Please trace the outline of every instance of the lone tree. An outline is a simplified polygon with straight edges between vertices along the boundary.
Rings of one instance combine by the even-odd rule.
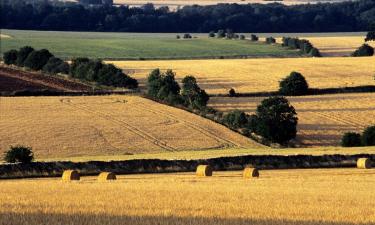
[[[186,76],[182,81],[182,93],[181,93],[185,100],[187,104],[193,108],[198,108],[198,109],[206,106],[209,99],[209,97],[206,92],[199,87],[194,76]]]
[[[344,134],[341,141],[341,145],[344,147],[354,147],[361,146],[361,135],[358,133],[353,132],[349,132]]]
[[[17,60],[17,54],[18,54],[17,50],[10,50],[6,52],[3,55],[4,63],[8,65],[15,64]]]
[[[353,57],[372,56],[374,55],[374,49],[370,46],[368,44],[364,44],[360,47],[353,53],[352,54]]]
[[[272,142],[281,144],[285,144],[292,139],[296,137],[297,131],[297,125],[298,121],[297,114],[293,106],[290,105],[288,100],[284,97],[269,97],[271,98],[264,99],[258,107],[257,106],[256,115],[252,117],[252,123],[257,125],[254,129],[255,133]]]
[[[306,80],[303,76],[303,75],[297,72],[291,72],[291,74],[280,82],[279,87],[280,85],[279,92],[280,94],[294,96],[303,95],[307,94],[308,90],[308,84]]]
[[[365,146],[375,146],[375,125],[373,126],[367,127],[364,131],[362,135],[362,144]]]
[[[9,163],[14,163],[18,162],[23,163],[31,163],[29,162],[33,161],[34,157],[31,147],[27,147],[18,145],[19,146],[11,146],[9,150],[6,153],[5,151],[4,160]]]
[[[366,42],[371,41],[375,41],[375,31],[369,31],[366,36],[365,41]]]

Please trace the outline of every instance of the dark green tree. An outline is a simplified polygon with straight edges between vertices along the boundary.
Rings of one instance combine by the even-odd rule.
[[[25,61],[24,62],[24,66],[34,70],[41,70],[43,67],[53,55],[47,50],[46,49],[42,49],[40,50],[31,52],[27,57]]]
[[[372,47],[367,44],[364,44],[360,47],[353,53],[352,54],[353,57],[358,57],[369,56],[373,56],[374,54],[374,49]]]
[[[4,63],[8,65],[15,64],[17,60],[17,56],[18,54],[17,50],[10,50],[6,52],[3,55],[3,57]]]
[[[287,77],[280,81],[279,87],[279,93],[283,95],[288,95],[293,96],[304,95],[308,93],[308,84],[304,77],[300,73],[296,72],[291,72],[291,74]]]
[[[14,163],[18,162],[23,163],[29,163],[33,161],[34,157],[32,150],[32,148],[18,145],[16,146],[11,146],[9,150],[6,153],[5,151],[4,160],[5,161],[9,163]]]
[[[367,127],[364,131],[362,135],[362,144],[365,146],[375,146],[375,126],[371,126]]]
[[[366,42],[371,41],[375,41],[375,31],[369,31],[366,36],[365,41]]]
[[[24,66],[24,63],[29,54],[35,50],[31,47],[29,46],[25,46],[21,48],[20,48],[18,52],[17,57],[16,65],[22,67]]]
[[[361,135],[358,133],[352,132],[348,132],[344,134],[341,140],[341,146],[346,147],[354,147],[361,146]]]
[[[226,125],[232,129],[235,129],[244,128],[248,125],[248,121],[247,116],[245,113],[245,112],[239,110],[235,110],[228,113],[224,116],[223,121]]]
[[[252,122],[256,124],[255,133],[272,142],[281,144],[285,144],[292,139],[296,137],[297,131],[297,125],[298,121],[297,114],[293,106],[291,106],[286,98],[282,97],[269,97],[271,98],[264,99],[261,103],[257,108],[255,117]]]
[[[259,39],[259,37],[257,35],[253,34],[251,34],[251,38],[250,36],[251,41],[258,41]]]
[[[54,74],[62,73],[67,74],[69,73],[69,64],[65,62],[59,58],[53,57],[51,57],[43,67],[42,70],[47,73]]]

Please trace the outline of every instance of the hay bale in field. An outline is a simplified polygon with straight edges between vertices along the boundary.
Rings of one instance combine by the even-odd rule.
[[[371,163],[372,164],[371,160],[367,158],[359,158],[357,161],[357,168],[362,169],[369,169],[372,167]]]
[[[252,168],[248,167],[244,169],[243,173],[243,177],[246,178],[252,178],[256,177],[257,179],[259,176],[259,170],[256,168]]]
[[[63,181],[67,181],[80,180],[80,176],[78,172],[75,170],[66,170],[63,172],[62,179]]]
[[[116,175],[114,173],[110,172],[101,172],[98,177],[98,181],[105,181],[112,180],[116,180]]]
[[[199,165],[196,170],[196,174],[199,178],[200,177],[212,176],[212,172],[213,172],[212,168],[208,165]]]

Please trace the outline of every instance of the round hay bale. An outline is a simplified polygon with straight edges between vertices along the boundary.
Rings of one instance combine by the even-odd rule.
[[[359,158],[357,161],[357,168],[362,169],[369,169],[372,167],[371,163],[372,164],[371,160],[367,158]]]
[[[66,170],[63,172],[62,179],[64,181],[72,181],[76,180],[76,181],[80,180],[80,176],[78,172],[75,170]]]
[[[200,177],[212,176],[212,172],[213,172],[212,168],[208,165],[199,165],[196,170],[196,174],[199,178]]]
[[[247,167],[249,168],[245,168],[243,172],[243,177],[246,178],[256,178],[254,177],[258,178],[259,176],[259,170],[256,168],[251,168]]]
[[[98,181],[105,181],[112,180],[116,180],[116,175],[114,173],[110,172],[101,172],[98,177]]]

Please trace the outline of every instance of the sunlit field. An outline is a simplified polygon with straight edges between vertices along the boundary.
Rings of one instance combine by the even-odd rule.
[[[121,224],[148,225],[157,224],[228,225],[246,224],[263,225],[314,225],[318,224],[327,225],[375,224],[375,193],[373,189],[375,182],[375,170],[343,169],[315,169],[313,170],[278,170],[260,171],[259,179],[244,180],[239,172],[214,172],[213,177],[198,178],[192,173],[118,176],[118,180],[109,182],[97,182],[95,177],[85,177],[79,182],[64,183],[59,178],[43,179],[32,179],[0,181],[0,225],[34,225],[61,224],[82,225]]]
[[[172,152],[186,150],[200,150],[218,148],[249,147],[260,147],[261,145],[223,126],[194,114],[135,96],[85,96],[81,97],[0,97],[0,104],[1,111],[0,120],[0,152],[6,151],[10,146],[19,144],[33,147],[36,158],[106,155],[126,155],[140,153],[149,153]]]
[[[293,97],[288,97],[288,99],[295,108],[299,119],[298,124],[298,130],[297,139],[299,143],[310,146],[326,146],[339,145],[342,135],[346,132],[362,132],[366,126],[375,125],[375,93],[359,93],[357,94],[346,94],[324,95]],[[251,113],[255,112],[257,106],[263,98],[249,98],[245,97],[237,98],[230,98],[211,98],[209,104],[213,107],[222,111],[228,111],[238,109]]]
[[[230,89],[234,88],[237,93],[252,92],[274,91],[278,90],[279,85],[279,81],[288,75],[293,71],[297,71],[303,74],[312,88],[347,87],[365,85],[375,85],[374,74],[375,76],[375,57],[360,57],[356,58],[346,57],[339,57],[335,58],[293,58],[277,59],[273,58],[263,59],[242,59],[220,60],[184,60],[152,61],[109,61],[122,69],[136,78],[144,85],[147,77],[150,71],[156,68],[160,68],[162,70],[173,69],[178,79],[182,79],[185,75],[192,75],[196,77],[200,86],[206,90],[209,94],[227,94]]]

